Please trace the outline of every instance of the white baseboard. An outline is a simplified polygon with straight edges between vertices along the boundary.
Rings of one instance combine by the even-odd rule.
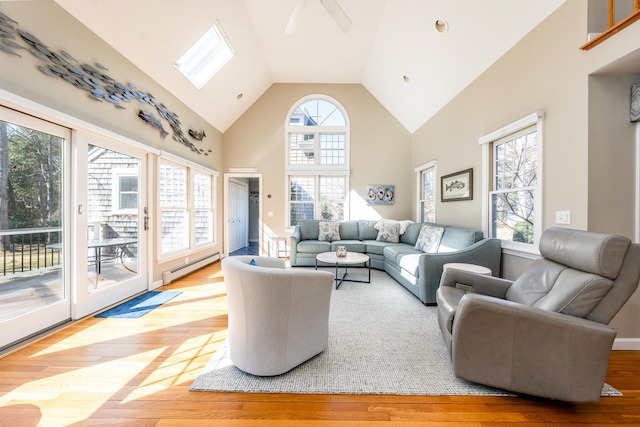
[[[613,345],[612,350],[640,350],[640,338],[616,338]]]
[[[163,285],[163,281],[161,280],[159,280],[152,283],[151,286],[149,290],[152,290],[157,288]]]

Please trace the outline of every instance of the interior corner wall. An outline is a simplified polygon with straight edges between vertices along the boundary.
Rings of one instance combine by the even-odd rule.
[[[332,97],[342,105],[348,114],[350,125],[350,181],[349,208],[350,219],[376,219],[380,218],[403,219],[410,218],[415,209],[410,189],[413,178],[407,171],[411,168],[410,134],[361,84],[289,84],[279,83],[271,86],[224,134],[225,155],[224,170],[236,167],[256,167],[263,177],[263,189],[262,206],[265,237],[290,235],[290,230],[286,229],[287,214],[286,209],[287,186],[285,180],[285,127],[287,115],[292,107],[303,97],[314,94],[322,94]],[[366,206],[366,184],[382,184],[395,185],[395,204]]]
[[[65,50],[81,63],[93,64],[99,62],[107,66],[109,76],[123,83],[133,83],[140,90],[151,94],[179,116],[185,133],[190,129],[205,130],[207,136],[198,148],[204,148],[208,155],[194,153],[190,148],[173,140],[170,135],[163,139],[158,130],[141,120],[136,114],[147,105],[135,100],[130,103],[123,103],[126,109],[118,109],[108,102],[99,102],[91,99],[86,91],[78,89],[60,78],[56,79],[41,72],[37,66],[43,63],[28,51],[20,50],[21,57],[0,52],[0,88],[20,97],[155,149],[164,151],[214,170],[221,170],[223,161],[223,135],[169,92],[158,84],[51,0],[33,1],[1,1],[2,12],[18,22],[19,28],[32,34],[54,51]],[[184,262],[183,258],[160,264],[155,261],[157,255],[154,248],[152,255],[154,259],[151,275],[152,281],[160,281],[162,272]],[[152,211],[152,229],[157,229],[156,216]],[[216,211],[221,212],[222,201],[219,196]],[[222,222],[221,215],[218,215],[216,227],[220,229]],[[221,179],[218,179],[217,195],[221,195]],[[170,132],[168,124],[164,123],[166,130]],[[218,250],[209,248],[206,252]],[[194,257],[203,256],[194,253]]]
[[[593,75],[589,77],[589,134],[588,229],[592,231],[625,235],[633,238],[635,231],[635,188],[633,184],[635,180],[635,124],[630,122],[629,118],[631,86],[640,80],[640,74],[618,74],[614,75]]]
[[[586,3],[570,0],[560,7],[458,95],[414,134],[412,144],[412,159],[414,167],[431,160],[437,160],[438,183],[441,176],[472,167],[474,174],[473,201],[437,202],[437,221],[446,224],[482,228],[482,199],[481,178],[484,173],[479,138],[537,111],[544,111],[543,132],[543,183],[542,218],[537,219],[546,228],[555,224],[555,210],[571,210],[571,227],[581,229],[587,228],[587,183],[588,177],[587,110],[587,57],[578,47],[584,43],[587,19]]]

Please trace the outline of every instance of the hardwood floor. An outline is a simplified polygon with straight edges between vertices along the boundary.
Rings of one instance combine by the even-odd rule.
[[[363,426],[383,424],[393,426],[491,426],[640,425],[640,352],[613,351],[607,382],[623,392],[625,396],[604,398],[597,404],[574,405],[517,397],[295,395],[189,392],[189,386],[226,337],[227,320],[224,285],[219,262],[161,289],[180,290],[184,293],[139,319],[86,319],[0,359],[0,426],[93,426],[120,425],[143,426],[302,426]]]

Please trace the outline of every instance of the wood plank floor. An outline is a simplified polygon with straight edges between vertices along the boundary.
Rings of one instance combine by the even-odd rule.
[[[493,426],[640,425],[640,352],[613,351],[607,382],[623,392],[625,397],[605,397],[597,404],[573,405],[519,397],[389,396],[305,395],[188,392],[189,386],[226,337],[227,317],[224,284],[218,262],[162,289],[183,290],[182,294],[140,319],[86,319],[0,359],[0,426],[175,426],[354,426],[384,425],[395,426]]]

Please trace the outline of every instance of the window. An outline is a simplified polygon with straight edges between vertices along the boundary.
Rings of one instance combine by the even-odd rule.
[[[541,229],[541,171],[540,164],[542,141],[542,113],[535,113],[480,139],[480,143],[484,145],[483,150],[487,174],[485,200],[488,233],[489,237],[502,239],[504,247],[510,247],[527,251],[537,245]]]
[[[180,253],[214,242],[214,210],[215,202],[214,193],[216,177],[215,173],[164,159],[160,159],[158,172],[160,220],[159,252],[161,257],[169,254]]]
[[[420,222],[436,222],[436,161],[431,161],[415,169],[418,181],[418,213],[417,217]]]
[[[220,23],[216,22],[213,27],[204,34],[175,64],[178,69],[197,89],[201,89],[206,83],[232,59],[235,54],[223,31]]]
[[[114,170],[114,174],[115,192],[114,196],[113,207],[116,212],[137,212],[138,208],[138,181],[137,168],[134,170]]]
[[[305,219],[343,220],[347,211],[347,200],[349,177],[349,130],[346,114],[336,101],[322,95],[316,95],[302,99],[293,107],[287,119],[287,132],[286,136],[288,205],[289,216],[287,226],[292,227]]]
[[[213,242],[213,207],[212,203],[213,179],[212,175],[196,171],[194,174],[194,205],[195,245]]]

